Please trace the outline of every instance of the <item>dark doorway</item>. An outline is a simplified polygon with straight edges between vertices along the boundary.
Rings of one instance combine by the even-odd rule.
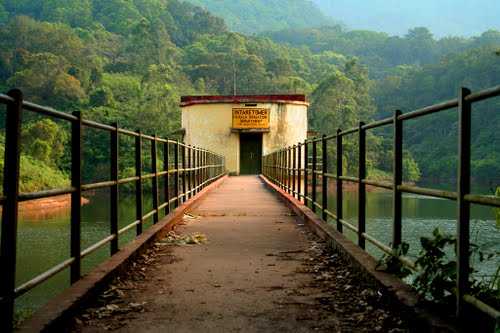
[[[262,149],[262,133],[254,134],[240,133],[240,175],[255,175],[261,173]]]

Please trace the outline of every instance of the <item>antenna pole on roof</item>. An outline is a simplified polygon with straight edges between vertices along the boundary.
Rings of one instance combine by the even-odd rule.
[[[236,96],[237,89],[236,78],[237,78],[236,71],[235,61],[233,57],[233,96]]]

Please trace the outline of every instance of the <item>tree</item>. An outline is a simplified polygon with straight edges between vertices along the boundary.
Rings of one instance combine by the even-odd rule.
[[[68,141],[68,133],[56,123],[47,118],[45,119],[30,123],[23,129],[22,136],[22,147],[23,153],[28,155],[37,160],[51,167],[57,168],[60,164],[63,157],[66,145]]]

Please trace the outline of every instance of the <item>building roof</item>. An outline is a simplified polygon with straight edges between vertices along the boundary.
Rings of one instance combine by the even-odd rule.
[[[182,96],[180,106],[183,107],[202,104],[228,104],[257,103],[269,103],[292,104],[309,105],[305,95],[297,94],[285,95],[246,95],[224,96],[217,95],[207,96]]]

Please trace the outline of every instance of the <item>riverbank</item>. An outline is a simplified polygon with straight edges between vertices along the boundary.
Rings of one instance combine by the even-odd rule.
[[[40,220],[55,216],[62,215],[69,211],[71,204],[71,195],[62,195],[54,197],[45,198],[27,201],[19,203],[19,217],[26,219]],[[83,197],[81,199],[81,206],[86,205],[90,203],[90,199]],[[1,213],[1,207],[0,210]]]

